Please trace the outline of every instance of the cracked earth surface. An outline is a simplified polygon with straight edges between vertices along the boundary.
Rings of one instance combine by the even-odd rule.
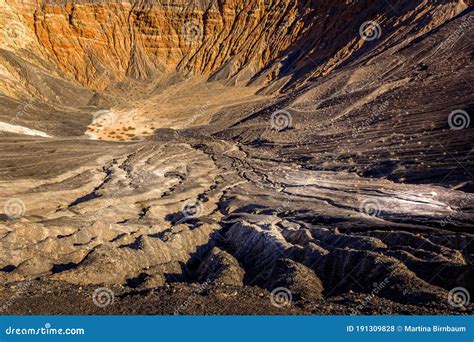
[[[440,312],[450,312],[446,302],[449,289],[460,283],[472,290],[471,276],[472,236],[468,231],[472,227],[473,215],[467,210],[473,199],[473,195],[430,185],[405,185],[343,172],[313,171],[291,163],[281,163],[253,155],[251,148],[192,132],[180,133],[167,131],[145,141],[136,143],[105,143],[87,142],[88,155],[78,153],[76,141],[65,142],[24,140],[24,144],[35,143],[35,154],[16,157],[8,152],[8,142],[1,143],[7,151],[1,159],[12,163],[8,173],[13,179],[3,179],[0,188],[7,198],[20,198],[27,209],[24,216],[13,221],[5,216],[0,224],[0,248],[5,251],[0,257],[1,276],[5,296],[13,284],[41,284],[45,289],[60,283],[70,291],[102,285],[117,287],[126,304],[136,291],[151,291],[154,301],[171,289],[179,294],[193,291],[193,286],[203,282],[219,289],[208,297],[210,312],[217,312],[220,291],[226,296],[242,296],[241,303],[252,302],[252,296],[263,301],[274,288],[283,287],[291,290],[296,306],[286,309],[297,313],[337,311],[337,300],[345,302],[346,310],[377,311],[364,303],[363,294],[371,294],[377,287],[377,300],[420,313],[421,306],[409,309],[413,303],[422,304]],[[44,167],[41,156],[53,151],[54,166],[65,160],[82,165],[69,171]],[[29,172],[42,171],[41,177],[31,178],[24,174],[27,163]],[[446,216],[451,219],[445,229],[439,224]],[[12,309],[22,311],[20,304]]]

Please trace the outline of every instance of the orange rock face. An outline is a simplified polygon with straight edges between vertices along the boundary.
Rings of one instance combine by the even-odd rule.
[[[359,34],[360,26],[367,17],[380,25],[382,39],[387,39],[395,32],[401,37],[414,25],[423,24],[418,35],[444,22],[470,5],[462,0],[447,1],[444,7],[431,5],[432,1],[396,1],[392,6],[377,0],[354,1],[260,0],[243,1],[237,0],[215,1],[211,0],[143,1],[89,1],[1,0],[5,6],[0,11],[0,22],[14,13],[18,15],[16,23],[23,39],[34,45],[35,50],[69,76],[85,86],[96,89],[105,89],[110,83],[130,78],[144,80],[176,69],[186,74],[212,75],[212,79],[228,79],[231,84],[246,83],[253,78],[259,84],[264,84],[282,74],[296,74],[300,81],[302,72],[314,76],[325,75],[369,44]]]
[[[84,85],[101,89],[111,80],[122,80],[127,76],[139,79],[146,79],[160,73],[177,69],[186,73],[209,74],[224,66],[228,61],[233,63],[222,73],[227,77],[232,76],[246,66],[253,74],[268,64],[271,58],[287,48],[303,28],[297,22],[300,3],[289,0],[266,1],[260,0],[243,5],[241,1],[227,1],[220,5],[213,1],[202,1],[193,5],[187,1],[119,2],[60,4],[53,2],[42,4],[19,4],[15,1],[7,2],[21,14],[23,20],[47,56],[63,70]]]

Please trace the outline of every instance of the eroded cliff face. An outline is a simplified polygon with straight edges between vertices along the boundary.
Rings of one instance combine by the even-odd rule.
[[[453,17],[469,5],[463,0],[443,1],[443,5],[431,0],[417,1],[395,1],[391,4],[375,0],[353,1],[279,0],[261,0],[241,1],[237,0],[123,1],[35,1],[1,0],[0,27],[4,31],[2,47],[14,52],[16,56],[40,66],[42,59],[49,61],[68,77],[89,88],[103,90],[115,82],[128,79],[148,80],[172,71],[188,74],[211,76],[211,80],[228,80],[228,84],[249,84],[264,85],[277,79],[288,80],[290,76],[302,83],[306,76],[325,76],[336,67],[345,63],[353,57],[388,41],[392,44],[402,41],[406,44]],[[378,22],[384,38],[375,44],[358,34],[361,24],[369,20]]]
[[[103,89],[113,81],[122,81],[127,77],[144,80],[166,72],[177,70],[194,74],[209,74],[226,65],[226,69],[221,72],[223,78],[228,78],[245,69],[247,79],[268,64],[270,60],[289,47],[303,28],[303,24],[296,19],[303,12],[311,11],[311,4],[297,1],[276,1],[252,1],[244,4],[240,1],[130,1],[118,2],[110,1],[94,3],[82,2],[60,4],[56,2],[36,3],[20,3],[16,1],[6,1],[9,11],[17,12],[19,16],[15,29],[31,43],[29,48],[52,62],[68,75],[88,87]],[[13,43],[11,47],[18,49],[24,48],[26,41]]]

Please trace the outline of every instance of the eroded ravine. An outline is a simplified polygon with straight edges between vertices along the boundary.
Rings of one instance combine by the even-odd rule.
[[[468,232],[473,217],[461,209],[472,201],[472,195],[433,186],[408,186],[375,179],[366,179],[347,173],[311,171],[297,166],[252,158],[252,150],[245,151],[234,143],[198,136],[175,135],[170,141],[145,141],[141,143],[111,146],[101,158],[94,158],[89,166],[57,175],[47,181],[18,178],[1,184],[2,193],[12,194],[25,205],[25,216],[14,220],[3,218],[1,244],[1,275],[3,283],[28,281],[35,278],[60,281],[83,286],[105,284],[109,286],[121,284],[127,288],[153,289],[171,283],[193,283],[205,281],[230,286],[256,286],[269,290],[281,286],[289,288],[304,308],[305,301],[324,301],[345,293],[371,293],[374,284],[387,283],[377,296],[400,303],[443,303],[450,287],[460,283],[469,288],[466,274],[473,271],[469,260],[472,237]],[[450,217],[448,226],[431,228],[427,223],[441,222]]]

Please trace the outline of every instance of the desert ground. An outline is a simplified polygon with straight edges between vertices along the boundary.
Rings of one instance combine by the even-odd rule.
[[[322,315],[473,314],[470,294],[474,294],[474,182],[472,111],[474,103],[472,1],[336,1],[329,3],[284,0],[237,2],[189,1],[57,2],[0,0],[0,314],[171,314]]]

